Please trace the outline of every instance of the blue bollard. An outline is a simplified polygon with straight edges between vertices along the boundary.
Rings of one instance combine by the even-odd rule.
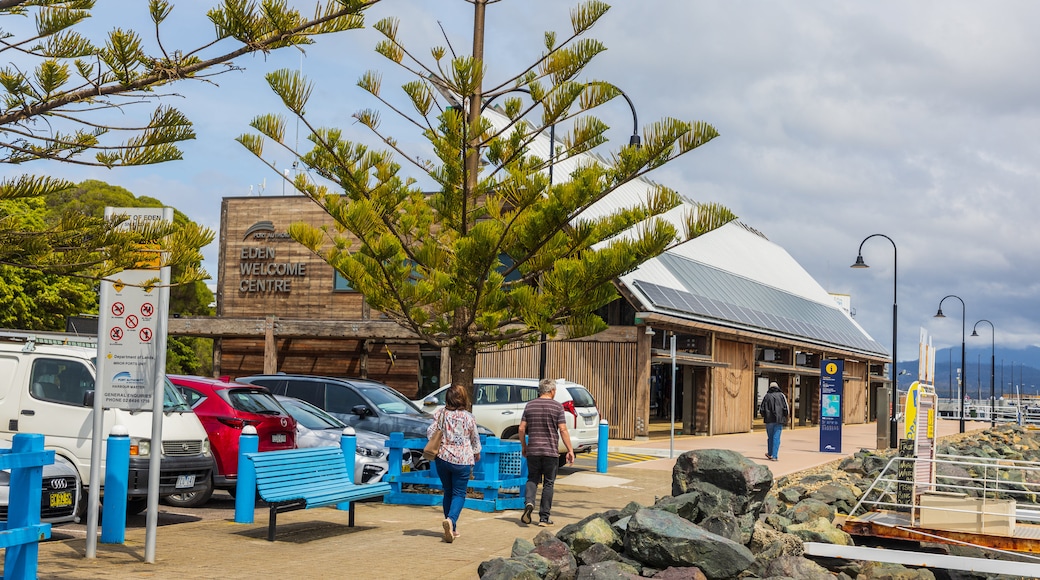
[[[607,420],[601,420],[599,425],[597,455],[597,473],[606,473],[608,469],[608,446],[609,426]]]
[[[124,544],[125,537],[130,450],[130,440],[127,427],[121,425],[114,425],[107,440],[104,497],[102,508],[102,529],[99,541],[104,544]]]
[[[346,466],[347,472],[351,475],[352,479],[355,478],[357,441],[356,440],[356,434],[354,428],[348,426],[342,432],[340,444]],[[335,506],[341,510],[349,510],[350,506],[350,502],[345,502]],[[356,481],[355,483],[361,483]]]
[[[259,440],[255,427],[248,424],[242,431],[239,440],[238,470],[236,487],[235,508],[235,523],[243,523],[250,524],[254,522],[256,487],[256,476],[253,462],[245,458],[245,454],[258,452],[258,446]]]
[[[10,482],[9,510],[5,529],[12,530],[20,528],[28,528],[40,525],[40,507],[42,499],[42,465],[38,464],[24,467],[11,469]],[[4,578],[37,578],[39,541],[31,542],[6,546],[4,563]],[[18,433],[13,436],[11,454],[19,454],[35,452],[44,453],[44,436],[39,434]],[[44,524],[46,532],[41,534],[38,540],[50,538],[50,524]],[[51,455],[49,463],[54,463],[53,451],[48,451]]]

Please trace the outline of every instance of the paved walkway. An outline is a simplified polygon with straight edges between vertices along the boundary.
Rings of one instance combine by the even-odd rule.
[[[315,578],[433,579],[476,578],[479,563],[494,557],[508,557],[515,538],[533,539],[542,528],[520,524],[518,510],[489,514],[465,509],[458,525],[462,537],[451,545],[441,542],[441,508],[363,503],[356,507],[356,528],[347,527],[347,513],[329,509],[300,510],[279,515],[277,542],[266,542],[267,509],[256,509],[254,524],[234,524],[234,500],[219,492],[207,507],[217,509],[218,518],[201,520],[193,511],[160,506],[155,564],[144,563],[145,535],[142,516],[132,519],[123,545],[99,545],[97,559],[85,559],[85,540],[59,527],[54,529],[52,540],[39,545],[39,577],[46,579],[196,578],[251,579],[280,576]],[[632,501],[647,505],[670,493],[673,459],[668,458],[670,440],[615,441],[610,450],[644,454],[664,454],[664,458],[612,468],[606,475],[588,469],[564,468],[558,480],[553,516],[557,529],[595,512],[619,508]],[[876,444],[876,427],[872,424],[844,427],[843,455],[818,453],[818,429],[809,428],[784,431],[778,463],[764,458],[765,438],[764,432],[710,437],[679,436],[675,440],[675,457],[687,450],[705,448],[730,448],[768,466],[777,477],[830,462]],[[939,421],[940,436],[958,432],[957,422]],[[969,430],[984,428],[985,424],[969,423]]]

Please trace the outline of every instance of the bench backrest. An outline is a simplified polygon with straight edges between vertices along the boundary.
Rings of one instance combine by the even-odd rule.
[[[323,481],[334,481],[353,484],[353,477],[347,471],[342,451],[338,446],[323,447],[275,451],[247,454],[248,458],[254,462],[257,487],[263,496],[264,491],[282,489],[289,487],[310,486]]]

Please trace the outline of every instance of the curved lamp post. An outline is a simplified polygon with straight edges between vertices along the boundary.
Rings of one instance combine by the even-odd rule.
[[[990,385],[991,405],[990,415],[991,421],[991,427],[995,427],[995,328],[992,322],[985,319],[981,319],[975,323],[971,336],[976,337],[980,336],[977,332],[977,328],[978,324],[984,322],[990,325],[991,329],[991,381]]]
[[[897,322],[898,318],[897,295],[897,248],[895,242],[885,234],[873,234],[866,237],[860,244],[856,261],[851,268],[869,268],[862,258],[862,248],[866,241],[875,237],[881,237],[886,239],[893,245],[893,286],[892,345],[890,373],[892,393],[891,398],[891,404],[889,442],[889,448],[896,448],[898,444],[898,411],[899,407],[897,373]]]
[[[964,391],[965,373],[965,316],[966,308],[963,299],[955,295],[947,295],[940,301],[938,310],[935,316],[937,318],[946,318],[942,311],[942,303],[948,298],[955,298],[961,302],[962,306],[962,337],[961,360],[961,378],[959,382],[960,411],[959,432],[964,434],[965,430],[965,410]]]

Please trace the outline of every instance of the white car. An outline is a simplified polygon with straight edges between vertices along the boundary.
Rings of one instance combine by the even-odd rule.
[[[76,521],[79,514],[81,485],[78,472],[73,465],[61,456],[56,454],[54,464],[43,465],[42,490],[40,513],[40,521],[48,523],[60,523]],[[10,488],[10,470],[0,470],[0,530],[4,527],[3,522],[7,522]]]
[[[342,434],[347,425],[335,417],[315,406],[302,400],[278,395],[276,399],[296,421],[296,448],[304,448],[340,445]],[[362,429],[355,428],[356,441],[355,470],[355,484],[379,482],[388,470],[388,450],[384,444],[390,438],[385,435]]]
[[[538,379],[528,378],[478,378],[474,380],[476,393],[473,407],[473,413],[478,424],[488,428],[500,439],[517,439],[521,417],[526,403],[538,396]],[[589,452],[597,445],[600,416],[593,397],[581,384],[558,378],[555,399],[563,404],[567,418],[567,426],[575,453]],[[431,413],[444,405],[445,394],[450,385],[446,385],[419,401],[413,401],[423,410]],[[565,460],[566,448],[561,439],[559,450],[561,454],[561,466]]]

